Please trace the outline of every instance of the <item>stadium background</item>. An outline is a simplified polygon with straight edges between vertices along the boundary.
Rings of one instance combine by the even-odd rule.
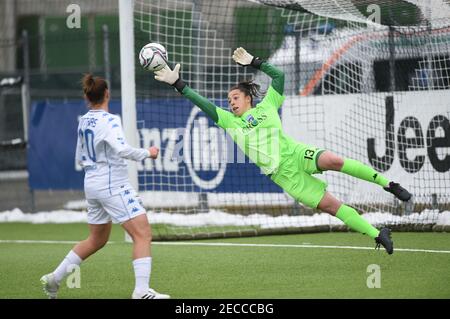
[[[119,25],[118,6],[117,1],[77,1],[82,9],[81,28],[68,29],[66,25],[67,16],[66,9],[72,2],[45,1],[38,3],[34,1],[6,1],[1,2],[2,21],[0,73],[2,78],[24,77],[24,40],[28,45],[29,84],[31,103],[44,101],[60,103],[76,100],[81,114],[84,106],[79,85],[80,74],[87,71],[106,76],[110,83],[113,99],[119,101],[121,97],[120,84]],[[78,178],[75,189],[68,179],[64,182],[57,185],[44,181],[37,187],[28,187],[27,157],[20,86],[2,88],[2,103],[0,140],[2,141],[0,169],[2,173],[0,211],[9,210],[16,207],[25,212],[60,209],[70,200],[83,199],[83,194],[79,190],[81,184]],[[245,13],[249,10],[248,3],[240,7],[237,1],[231,1],[229,11],[235,8],[238,21],[246,20]],[[137,39],[146,39],[146,34],[135,34]],[[256,36],[261,39],[266,31],[260,30]],[[244,37],[246,33],[237,31],[237,37]],[[71,144],[61,146],[69,150],[73,148]],[[161,90],[153,87],[149,85],[148,90]],[[235,39],[228,39],[228,43],[232,45]],[[56,123],[54,117],[47,122]],[[262,27],[265,21],[257,21]],[[257,9],[267,11],[267,7]],[[105,40],[109,47],[105,49]],[[175,24],[182,22],[175,19]],[[27,32],[26,38],[23,31]]]
[[[450,105],[450,5],[448,1],[343,0],[339,1],[278,1],[136,0],[134,10],[134,42],[137,125],[137,137],[142,146],[160,145],[161,159],[138,164],[140,194],[150,215],[155,241],[199,239],[179,246],[157,243],[154,247],[154,286],[179,298],[424,298],[449,298],[448,268],[450,181]],[[116,0],[68,1],[0,0],[0,249],[1,277],[0,298],[41,298],[39,288],[26,286],[56,264],[73,243],[86,235],[82,174],[73,159],[77,117],[85,112],[79,81],[85,71],[106,77],[112,92],[111,111],[121,115],[122,86],[127,80],[120,77],[119,5]],[[282,68],[286,75],[286,100],[281,111],[284,129],[296,138],[360,160],[399,181],[413,191],[415,201],[403,204],[374,185],[334,173],[324,174],[332,192],[355,207],[376,226],[387,225],[399,232],[393,232],[397,250],[391,261],[382,251],[374,253],[368,240],[348,231],[339,220],[303,207],[275,186],[251,163],[227,163],[225,171],[220,160],[224,145],[235,160],[243,157],[217,128],[171,88],[155,81],[138,66],[137,52],[144,44],[153,41],[166,45],[170,62],[181,62],[183,78],[202,94],[226,109],[226,90],[239,80],[253,78],[267,89],[268,79],[256,71],[234,65],[230,57],[233,49],[240,46]],[[115,280],[116,271],[105,274],[100,267],[102,262],[117,266],[118,273],[128,274],[129,261],[122,253],[130,248],[118,226],[114,226],[111,244],[86,264],[85,290],[63,291],[62,298],[128,298],[131,273]],[[191,165],[176,162],[170,155],[175,143],[188,126],[192,142]],[[366,288],[367,264],[382,265],[384,287],[378,291]],[[81,28],[68,28],[67,21],[75,3],[81,10]],[[17,273],[31,256],[36,262],[36,267],[26,272]],[[380,9],[379,24],[365,21],[374,11],[373,5]],[[108,284],[108,290],[97,284],[96,277]],[[178,265],[183,265],[184,276],[180,279]]]
[[[236,67],[229,58],[231,47],[244,46],[255,55],[265,58],[286,72],[286,99],[282,114],[285,131],[298,140],[323,147],[370,164],[393,179],[400,180],[414,193],[416,202],[404,206],[373,186],[329,173],[325,174],[332,192],[359,208],[362,213],[383,212],[399,215],[426,212],[403,223],[419,223],[421,228],[430,229],[448,205],[449,170],[448,137],[448,107],[445,103],[449,86],[448,24],[447,5],[444,1],[427,9],[426,4],[403,1],[345,1],[336,8],[324,1],[314,5],[287,2],[229,1],[213,4],[203,1],[135,2],[134,54],[149,40],[166,44],[171,62],[182,62],[184,79],[201,93],[225,108],[224,91],[239,79],[253,77],[267,89],[268,78],[248,69]],[[82,172],[73,162],[75,118],[84,112],[86,103],[80,98],[79,79],[83,71],[103,75],[111,84],[113,112],[120,114],[121,92],[118,2],[114,1],[80,1],[80,27],[69,28],[69,15],[74,12],[70,2],[2,1],[2,78],[19,79],[19,84],[2,86],[0,139],[1,145],[2,198],[0,210],[20,209],[25,212],[70,208],[83,209]],[[196,113],[169,88],[154,81],[135,61],[137,125],[141,145],[155,144],[162,149],[160,160],[139,165],[139,185],[144,201],[151,210],[196,213],[212,208],[246,215],[262,213],[270,216],[308,214],[313,213],[294,202],[250,163],[230,163],[230,157],[243,155],[207,119]],[[170,151],[188,125],[192,132],[192,164],[176,163]],[[370,5],[377,5],[380,21],[374,26],[364,24],[373,10]],[[390,217],[377,223],[396,224],[402,223]],[[226,166],[221,163],[224,148],[228,149]],[[432,103],[434,107],[424,110],[426,103]]]

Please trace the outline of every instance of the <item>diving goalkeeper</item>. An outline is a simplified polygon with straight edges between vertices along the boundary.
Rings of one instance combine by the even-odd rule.
[[[176,65],[172,71],[167,65],[164,69],[155,72],[155,80],[170,84],[207,114],[219,127],[224,128],[245,154],[267,175],[278,185],[296,200],[312,208],[317,208],[340,219],[351,229],[366,235],[374,239],[377,247],[383,246],[389,254],[393,254],[393,243],[390,229],[385,227],[379,230],[366,221],[354,208],[344,204],[326,191],[327,183],[311,175],[328,170],[337,171],[377,184],[403,201],[408,201],[412,195],[397,183],[391,182],[372,168],[356,160],[341,157],[329,151],[298,142],[284,134],[278,112],[284,100],[284,73],[269,63],[251,55],[244,48],[239,48],[234,51],[232,58],[235,62],[243,66],[250,66],[259,69],[272,78],[272,82],[261,102],[253,107],[253,99],[261,95],[258,85],[252,82],[242,82],[231,88],[228,93],[228,100],[231,112],[222,109],[203,97],[183,82],[179,74],[180,64]],[[276,142],[274,147],[274,138]]]

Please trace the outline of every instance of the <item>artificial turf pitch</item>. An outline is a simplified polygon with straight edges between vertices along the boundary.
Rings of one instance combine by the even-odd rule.
[[[322,233],[187,241],[164,243],[156,241],[152,247],[153,261],[152,265],[151,286],[161,292],[170,294],[174,299],[224,299],[247,298],[253,299],[356,298],[450,298],[450,233],[421,233],[393,232],[393,238],[396,251],[390,256],[383,250],[374,250],[374,241],[363,235],[350,233]],[[60,241],[80,241],[89,234],[85,224],[44,224],[2,223],[0,227],[0,298],[47,298],[42,291],[39,279],[42,275],[52,271],[72,247],[74,243],[61,243]],[[129,299],[135,284],[131,259],[132,244],[124,242],[124,234],[120,226],[114,225],[109,244],[82,264],[80,274],[80,288],[68,288],[66,282],[62,284],[58,298],[76,298]],[[374,265],[380,269],[379,288],[368,288],[368,282],[374,284]],[[341,246],[370,247],[370,249],[348,249]],[[202,243],[215,243],[219,245],[209,246]],[[254,245],[232,245],[237,243]],[[412,249],[407,252],[400,249]],[[53,242],[41,243],[46,240]]]

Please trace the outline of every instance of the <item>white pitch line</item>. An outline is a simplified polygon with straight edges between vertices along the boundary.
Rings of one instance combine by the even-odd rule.
[[[234,246],[239,247],[266,247],[289,248],[314,248],[337,249],[369,250],[374,250],[374,247],[350,246],[312,245],[290,244],[255,244],[237,243],[193,242],[153,242],[152,245],[162,245],[185,246],[209,246],[230,247]],[[41,240],[0,240],[0,244],[5,243],[32,244],[75,244],[80,241],[63,241]],[[415,249],[403,248],[394,248],[394,252],[417,252],[450,254],[450,251],[446,250]],[[121,242],[108,241],[108,244],[116,244]]]
[[[232,243],[215,243],[193,242],[153,242],[153,244],[160,245],[176,245],[199,246],[227,246],[256,247],[267,247],[290,248],[315,248],[338,249],[342,249],[365,250],[374,250],[374,247],[348,246],[341,246],[319,245],[308,245],[280,244],[254,244]],[[418,252],[435,253],[439,253],[450,254],[450,251],[444,250],[415,249],[403,248],[394,248],[394,252],[402,251],[405,252]]]

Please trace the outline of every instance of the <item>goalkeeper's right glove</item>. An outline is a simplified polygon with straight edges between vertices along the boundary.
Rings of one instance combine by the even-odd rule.
[[[239,46],[234,52],[232,57],[235,62],[243,66],[247,66],[250,65],[258,69],[259,69],[263,61],[259,58],[253,56],[247,52],[244,48],[240,47]]]
[[[167,83],[171,85],[177,89],[181,94],[183,92],[182,91],[186,85],[181,78],[179,74],[180,66],[180,64],[177,64],[172,71],[168,65],[167,65],[162,69],[158,71],[155,71],[155,75],[156,74],[154,78],[159,81]]]

